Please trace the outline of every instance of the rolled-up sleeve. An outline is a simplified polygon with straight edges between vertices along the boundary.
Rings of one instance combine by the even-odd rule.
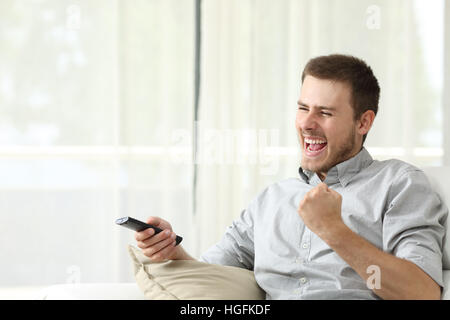
[[[386,211],[383,222],[383,250],[398,257],[413,262],[432,278],[436,283],[443,287],[442,263],[442,248],[445,232],[444,223],[448,213],[448,209],[440,200],[437,194],[431,187],[425,174],[419,170],[409,170],[402,173],[390,186]]]
[[[254,223],[250,205],[250,207],[242,211],[239,218],[234,221],[227,229],[221,240],[201,255],[200,260],[207,263],[234,266],[252,270],[254,266]]]

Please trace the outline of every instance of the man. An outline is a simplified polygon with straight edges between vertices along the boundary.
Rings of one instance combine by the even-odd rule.
[[[363,61],[352,56],[330,55],[315,58],[309,61],[302,74],[302,84],[295,124],[302,149],[300,178],[283,180],[268,187],[256,197],[227,230],[221,241],[204,253],[200,260],[210,263],[236,266],[254,270],[256,280],[269,299],[440,299],[442,285],[442,246],[445,229],[444,224],[448,211],[431,188],[423,172],[417,168],[399,160],[374,161],[363,145],[377,112],[380,91],[378,82],[369,66]],[[135,234],[138,245],[148,257],[155,261],[167,259],[193,259],[180,246],[174,247],[174,236],[169,223],[153,216],[147,221],[168,231],[154,236],[151,229]]]

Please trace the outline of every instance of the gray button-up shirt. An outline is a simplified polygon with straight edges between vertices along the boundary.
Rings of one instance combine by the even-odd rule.
[[[378,299],[363,279],[335,252],[325,242],[306,227],[297,212],[300,201],[308,191],[322,182],[316,173],[299,168],[300,178],[291,178],[271,185],[262,191],[230,226],[221,240],[202,255],[201,260],[209,263],[235,266],[253,270],[258,284],[267,294],[267,299]],[[415,263],[442,287],[442,247],[445,230],[443,225],[449,210],[443,205],[431,187],[423,171],[400,160],[377,161],[363,148],[356,156],[331,168],[323,182],[342,195],[342,219],[348,227],[381,250]]]

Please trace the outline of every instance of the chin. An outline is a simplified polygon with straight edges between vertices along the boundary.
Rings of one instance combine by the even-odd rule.
[[[302,159],[301,163],[301,167],[304,169],[314,172],[319,173],[325,173],[327,172],[334,166],[339,162],[335,161],[327,155],[323,160]]]
[[[320,162],[310,161],[301,161],[301,167],[304,169],[315,172],[321,172],[325,171],[325,163],[321,161]]]

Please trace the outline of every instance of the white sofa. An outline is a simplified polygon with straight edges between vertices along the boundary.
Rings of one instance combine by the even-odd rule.
[[[44,289],[38,297],[39,299],[76,300],[143,300],[144,296],[138,287],[136,283],[84,283],[82,284],[64,284],[54,285]],[[437,192],[445,203],[450,207],[450,167],[430,167],[424,169],[433,187]],[[449,225],[446,223],[447,233],[444,243],[443,270],[444,276],[444,290],[441,298],[444,300],[450,300],[450,244]]]

